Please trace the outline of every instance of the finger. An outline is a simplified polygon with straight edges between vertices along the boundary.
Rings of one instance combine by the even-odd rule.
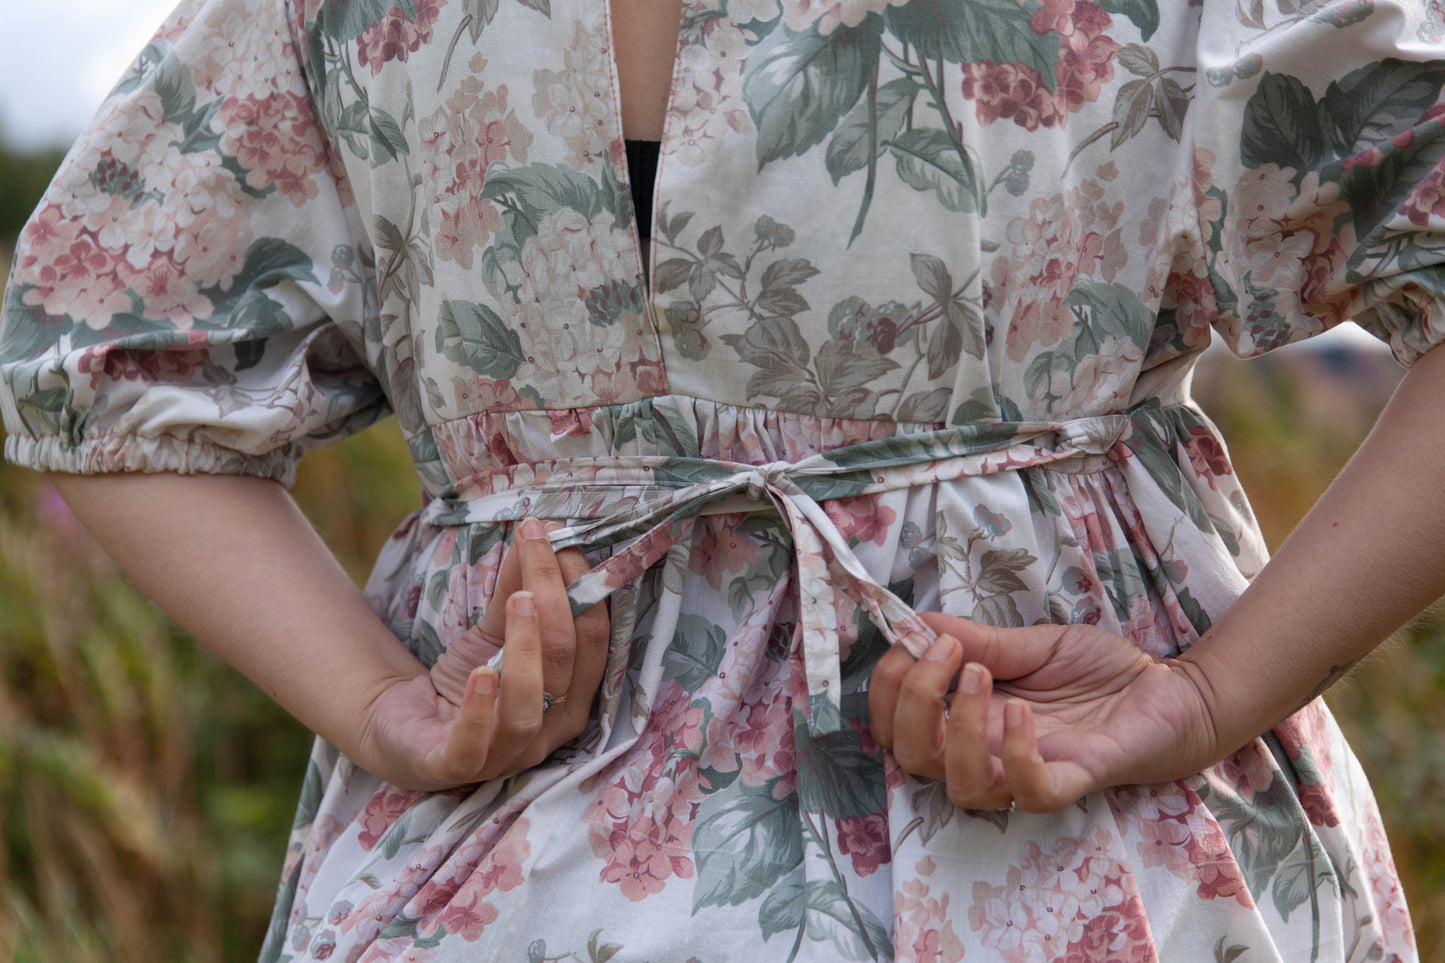
[[[965,661],[978,663],[988,669],[994,679],[1005,680],[1014,679],[1038,670],[1052,658],[1063,630],[1063,626],[1046,625],[1017,628],[999,628],[966,619],[935,612],[921,613],[922,620],[937,633],[953,635],[961,644]]]
[[[535,596],[526,590],[513,593],[506,603],[505,657],[502,667],[494,736],[492,740],[494,751],[486,768],[488,776],[508,771],[536,738],[542,723],[542,670],[540,646],[540,633]]]
[[[944,755],[945,730],[944,723],[944,699],[961,662],[961,648],[956,639],[944,634],[938,638],[904,676],[894,716],[893,751],[895,759],[903,769],[915,775],[936,778],[945,778]]]
[[[567,690],[569,699],[562,708],[562,716],[572,736],[584,730],[591,715],[592,703],[605,671],[611,632],[610,619],[607,604],[599,603],[577,615],[574,627],[576,642],[571,683]],[[592,568],[583,553],[577,548],[567,548],[556,554],[564,581],[569,587]]]
[[[566,592],[566,583],[556,554],[551,546],[547,528],[540,519],[529,517],[521,522],[517,529],[516,547],[521,557],[522,587],[535,595],[541,638],[543,689],[555,696],[568,694],[572,677],[577,641],[576,629]]]
[[[880,659],[871,672],[867,691],[870,732],[875,742],[884,748],[891,749],[894,743],[894,719],[904,677],[916,661],[902,644],[891,646]]]
[[[1001,753],[1004,772],[1015,802],[1023,809],[1030,812],[1052,812],[1062,808],[1072,800],[1059,798],[1049,768],[1039,752],[1032,711],[1026,703],[1018,700],[1011,700],[1004,705],[1004,733]]]
[[[442,759],[443,777],[449,782],[460,785],[475,781],[480,777],[488,759],[498,685],[498,673],[490,666],[478,666],[469,676],[466,690],[448,736]]]
[[[456,637],[443,651],[430,670],[434,686],[441,695],[454,705],[459,705],[468,684],[470,674],[475,667],[492,659],[502,647],[505,636],[504,604],[507,597],[521,587],[520,556],[515,552],[507,552],[504,556],[491,599],[478,623]]]
[[[523,588],[521,553],[514,547],[505,551],[494,588],[481,618],[469,634],[476,634],[497,647],[501,647],[505,638],[506,628],[506,600],[514,593]]]
[[[951,701],[946,725],[945,768],[949,797],[954,804],[968,809],[1000,809],[1006,807],[1012,798],[1001,760],[991,751],[988,729],[989,703],[993,683],[988,671],[977,663],[969,663],[963,667],[956,693]]]

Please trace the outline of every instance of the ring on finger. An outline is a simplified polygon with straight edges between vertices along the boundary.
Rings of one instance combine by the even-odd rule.
[[[563,705],[567,700],[568,696],[565,692],[557,697],[543,690],[542,697],[542,715],[547,715]]]

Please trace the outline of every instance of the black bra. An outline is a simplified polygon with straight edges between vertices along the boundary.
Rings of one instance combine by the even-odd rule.
[[[625,149],[637,225],[641,237],[649,239],[652,220],[653,190],[660,151],[660,141],[625,140]]]

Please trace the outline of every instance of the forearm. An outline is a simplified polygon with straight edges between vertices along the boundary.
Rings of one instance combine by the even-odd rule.
[[[1404,379],[1365,444],[1248,589],[1180,661],[1200,684],[1213,716],[1221,750],[1229,751],[1270,727],[1325,688],[1398,627],[1445,592],[1445,498],[1440,497],[1445,460],[1445,350],[1436,350],[1421,359]]]
[[[118,474],[99,476],[56,475],[50,478],[83,523],[138,586],[196,638],[246,675],[305,725],[357,759],[363,719],[376,696],[394,681],[426,672],[377,617],[286,492],[276,483],[249,477]]]

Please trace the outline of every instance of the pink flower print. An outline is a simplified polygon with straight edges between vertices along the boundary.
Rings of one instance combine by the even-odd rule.
[[[82,352],[77,366],[80,373],[89,373],[91,389],[98,388],[101,382],[139,381],[149,385],[163,381],[184,379],[209,362],[209,353],[204,348],[197,351],[151,350],[133,352],[106,345],[89,347]]]
[[[897,512],[882,504],[879,495],[865,495],[852,498],[831,499],[824,503],[825,511],[851,547],[869,541],[882,547],[886,542],[891,528],[897,519]]]
[[[409,54],[417,51],[422,44],[430,41],[434,24],[446,0],[414,0],[415,19],[407,18],[401,7],[392,7],[383,19],[371,25],[356,38],[357,58],[362,65],[369,66],[374,77],[391,60],[407,61]]]
[[[890,863],[892,858],[886,817],[880,813],[872,813],[865,816],[855,816],[837,820],[838,848],[840,852],[851,857],[854,872],[865,877],[873,874],[880,866]]]
[[[1183,442],[1185,451],[1196,474],[1207,481],[1212,489],[1218,490],[1217,477],[1224,475],[1232,475],[1232,468],[1222,443],[1207,426],[1190,426]]]
[[[895,898],[894,944],[900,958],[923,963],[957,963],[964,958],[965,948],[953,929],[952,921],[948,919],[949,894],[945,892],[941,897],[930,896],[930,886],[917,878],[904,881]]]
[[[1191,870],[1197,882],[1197,893],[1203,899],[1233,899],[1244,909],[1253,909],[1255,905],[1233,853],[1227,843],[1222,829],[1216,824],[1210,824],[1206,830],[1196,833],[1190,840],[1188,857]]]
[[[195,281],[169,256],[156,255],[141,272],[121,271],[133,291],[143,299],[145,316],[155,319],[165,318],[181,329],[187,328],[196,320],[210,317],[214,309],[212,302],[198,291]]]
[[[1190,878],[1192,871],[1190,862],[1191,852],[1188,845],[1192,839],[1191,829],[1186,821],[1163,818],[1146,818],[1133,821],[1133,826],[1143,838],[1137,843],[1137,850],[1144,867],[1164,867],[1179,878]]]
[[[198,211],[193,220],[177,235],[174,256],[198,286],[228,288],[232,280],[243,268],[246,251],[250,245],[251,233],[248,225],[214,210]]]
[[[629,900],[639,901],[652,894],[661,892],[671,877],[692,878],[694,865],[688,855],[696,802],[667,784],[669,780],[660,780],[653,790],[662,790],[662,799],[649,799],[644,793],[631,797],[621,819],[613,819],[613,830],[604,835],[594,826],[590,834],[593,851],[607,861],[600,874],[601,881],[617,884],[621,893]]]
[[[998,64],[986,61],[963,64],[962,94],[965,98],[975,102],[975,113],[980,124],[990,124],[1000,119],[1012,120],[1021,127],[1030,131],[1062,124],[1065,118],[1054,97],[1043,84],[1038,73],[1031,68],[1015,64]]]
[[[669,139],[668,152],[686,166],[698,166],[719,147],[729,133],[750,133],[753,129],[751,117],[743,99],[743,65],[747,50],[748,35],[735,23],[725,18],[709,17],[700,22],[678,54],[681,78],[673,93],[672,120],[677,129]]]
[[[1097,5],[1086,0],[1081,0],[1075,6],[1072,17],[1073,31],[1062,41],[1057,72],[1056,98],[1063,110],[1076,112],[1099,98],[1102,87],[1113,78],[1113,61],[1120,45],[1104,33],[1112,24],[1112,18]]]
[[[695,525],[692,553],[689,560],[689,567],[692,572],[704,576],[713,590],[721,590],[723,577],[732,573],[741,573],[761,556],[761,551],[755,538],[750,535],[738,532],[737,527],[745,517],[742,513],[704,518]]]
[[[1061,510],[1083,548],[1091,552],[1111,552],[1117,550],[1116,533],[1112,518],[1100,509],[1100,502],[1088,488],[1082,488],[1060,499]]]
[[[297,208],[318,195],[316,177],[329,166],[309,101],[295,93],[286,92],[258,98],[254,95],[226,100],[219,109],[225,127],[221,148],[248,171],[246,183],[258,191],[271,184]]]
[[[470,942],[474,942],[480,938],[484,929],[498,918],[498,911],[495,906],[482,900],[480,896],[473,894],[471,900],[465,903],[455,902],[448,906],[437,921],[439,925],[445,927],[448,934],[455,934]]]
[[[372,850],[393,825],[411,806],[422,798],[424,794],[387,785],[374,794],[363,811],[357,818],[362,828],[357,842],[366,851]]]
[[[1097,963],[1106,959],[1112,963],[1157,963],[1158,958],[1151,937],[1141,901],[1137,895],[1131,895],[1128,901],[1120,906],[1110,908],[1086,921],[1081,938],[1070,944],[1062,958],[1062,963]]]
[[[1245,798],[1245,802],[1252,802],[1256,796],[1270,791],[1276,781],[1276,769],[1272,757],[1264,749],[1260,741],[1256,740],[1247,744],[1241,749],[1218,764],[1218,770],[1222,778]]]
[[[551,134],[560,137],[576,161],[584,166],[608,159],[612,142],[621,133],[615,129],[613,100],[610,88],[610,68],[603,48],[589,39],[587,28],[578,21],[554,22],[553,34],[562,53],[562,70],[540,69],[534,72],[532,108]]]
[[[594,854],[606,861],[598,877],[604,882],[615,883],[626,898],[637,901],[662,890],[670,877],[691,878],[694,870],[689,854],[693,824],[702,793],[696,755],[701,746],[703,712],[690,706],[690,695],[674,681],[667,698],[654,710],[646,731],[647,738],[618,777],[600,789],[588,808],[589,838]]]

